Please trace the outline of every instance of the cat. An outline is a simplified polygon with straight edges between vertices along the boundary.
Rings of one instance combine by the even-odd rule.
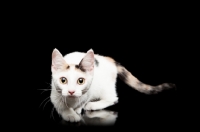
[[[86,53],[78,52],[73,52],[68,54],[63,57],[61,53],[55,48],[52,53],[52,61],[51,70],[52,74],[51,87],[51,93],[50,98],[52,103],[56,109],[58,113],[64,120],[72,122],[78,122],[81,120],[81,116],[80,116],[82,109],[87,110],[100,110],[112,105],[117,104],[118,100],[116,89],[116,83],[117,75],[128,85],[138,91],[142,93],[149,94],[155,94],[165,89],[174,88],[176,84],[169,83],[165,83],[155,86],[145,84],[140,81],[135,77],[124,67],[113,59],[109,57],[99,55],[94,53],[92,49],[88,50]]]

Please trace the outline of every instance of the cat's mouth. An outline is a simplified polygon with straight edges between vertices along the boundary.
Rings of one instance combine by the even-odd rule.
[[[72,94],[74,95],[66,94],[68,95],[62,94],[62,96],[69,98],[76,98],[80,97],[80,95],[76,95]]]
[[[66,97],[71,98],[77,98],[77,96],[73,95],[69,95]]]
[[[79,96],[72,94],[74,95],[67,94],[63,94],[62,92],[62,96],[69,98],[75,98]]]
[[[67,96],[70,98],[75,98],[75,96]]]

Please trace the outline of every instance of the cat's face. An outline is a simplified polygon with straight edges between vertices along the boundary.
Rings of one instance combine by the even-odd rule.
[[[63,96],[70,97],[78,97],[82,96],[82,94],[86,93],[90,86],[92,79],[92,75],[87,73],[81,72],[74,67],[76,66],[70,66],[70,69],[65,71],[60,72],[53,75],[53,79],[56,87],[57,87],[57,91],[61,93]]]
[[[63,57],[58,50],[55,49],[52,54],[52,78],[57,91],[58,92],[62,94],[62,96],[65,96],[70,98],[79,97],[81,96],[88,91],[89,88],[92,81],[93,76],[94,62],[94,54],[92,50],[89,50],[79,64],[75,65],[76,64],[71,65],[66,63]]]

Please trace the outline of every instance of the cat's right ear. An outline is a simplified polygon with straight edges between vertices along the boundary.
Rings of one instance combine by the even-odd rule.
[[[52,63],[51,70],[53,73],[59,70],[60,69],[62,69],[66,64],[66,63],[61,53],[56,49],[54,49],[52,53]]]
[[[95,59],[94,57],[94,53],[92,49],[89,50],[89,52],[88,50],[86,54],[79,64],[80,69],[83,71],[90,71],[88,72],[93,71],[94,67],[94,63]]]

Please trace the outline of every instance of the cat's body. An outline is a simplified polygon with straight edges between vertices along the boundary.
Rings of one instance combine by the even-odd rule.
[[[86,53],[74,52],[66,55],[63,58],[59,51],[55,49],[52,55],[52,80],[51,101],[59,114],[61,115],[63,119],[72,122],[76,121],[80,121],[81,119],[79,115],[82,109],[87,110],[96,110],[103,109],[116,103],[117,103],[118,99],[115,86],[116,82],[117,75],[131,87],[139,91],[147,94],[156,93],[166,89],[174,87],[174,85],[172,84],[165,83],[157,86],[153,86],[147,85],[141,82],[136,78],[122,66],[111,58],[98,55],[94,55],[93,50],[90,50]]]

